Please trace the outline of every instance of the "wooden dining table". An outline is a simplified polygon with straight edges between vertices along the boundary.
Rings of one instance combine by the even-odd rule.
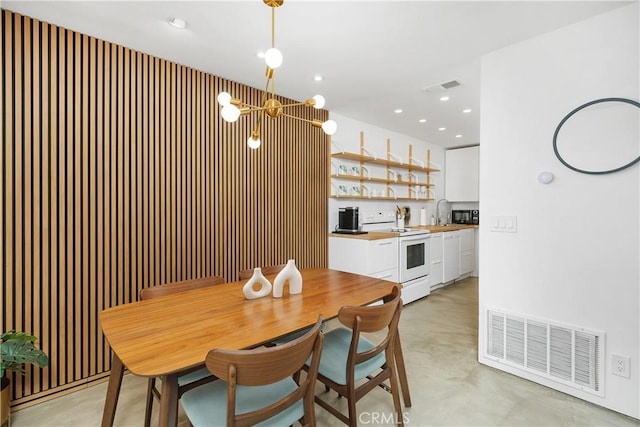
[[[100,325],[112,351],[112,364],[101,426],[113,426],[119,393],[125,368],[135,375],[162,378],[159,421],[160,426],[175,426],[177,422],[178,378],[181,373],[203,364],[207,353],[213,348],[236,349],[250,349],[310,326],[316,322],[320,313],[325,321],[335,317],[342,306],[364,306],[379,300],[390,293],[395,283],[365,276],[321,268],[317,269],[302,269],[303,287],[301,294],[289,295],[287,290],[282,298],[265,297],[249,300],[245,299],[242,290],[245,281],[228,283],[179,293],[109,308],[100,313]],[[412,406],[399,338],[396,343],[396,362],[405,406]]]

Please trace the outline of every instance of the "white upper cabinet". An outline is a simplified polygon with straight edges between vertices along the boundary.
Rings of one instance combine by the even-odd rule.
[[[479,146],[474,146],[465,148],[446,150],[445,155],[446,162],[445,167],[445,197],[448,201],[455,202],[475,202],[479,201]]]

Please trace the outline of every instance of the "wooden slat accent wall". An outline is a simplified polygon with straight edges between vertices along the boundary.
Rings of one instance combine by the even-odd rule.
[[[51,359],[50,368],[29,370],[26,377],[13,377],[13,409],[80,387],[107,375],[110,365],[110,350],[99,329],[98,313],[108,307],[135,301],[141,287],[210,275],[221,275],[232,282],[240,269],[283,263],[293,257],[299,267],[327,267],[328,138],[319,130],[303,122],[284,118],[263,121],[261,149],[253,151],[245,145],[253,121],[246,117],[231,125],[222,120],[215,97],[224,89],[252,103],[259,103],[259,90],[52,25],[2,10],[1,128],[2,144],[0,151],[2,203],[0,209],[1,306],[0,331],[12,328],[33,332]],[[328,113],[299,107],[293,114],[310,119],[327,120]]]

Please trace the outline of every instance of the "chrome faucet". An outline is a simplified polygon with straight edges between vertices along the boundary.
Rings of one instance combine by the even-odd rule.
[[[449,202],[445,199],[439,199],[436,206],[436,225],[441,225],[440,222],[439,212],[439,208],[440,202]]]

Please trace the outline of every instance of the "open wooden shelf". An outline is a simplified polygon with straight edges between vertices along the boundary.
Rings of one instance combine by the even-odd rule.
[[[331,195],[330,198],[345,199],[355,199],[378,200],[387,200],[410,201],[419,201],[417,202],[433,201],[433,198],[417,198],[401,197],[393,198],[395,197],[377,196],[370,196],[372,197],[367,196],[347,195]]]
[[[337,152],[331,154],[332,157],[337,158],[354,161],[358,161],[364,163],[380,165],[393,168],[405,169],[410,171],[429,172],[438,172],[441,170],[416,164],[406,163],[363,155],[347,152]]]
[[[358,181],[359,187],[353,186],[354,191],[345,193],[346,186],[335,191],[342,194],[331,195],[332,198],[337,198],[367,200],[390,200],[427,202],[435,199],[429,197],[432,191],[421,192],[422,187],[429,189],[435,186],[431,181],[430,173],[441,171],[427,166],[431,164],[430,149],[426,153],[426,160],[423,167],[421,161],[415,161],[412,145],[409,145],[407,159],[411,160],[408,164],[391,158],[403,160],[391,152],[391,142],[387,138],[386,145],[386,159],[371,156],[372,153],[365,149],[364,138],[364,132],[360,132],[360,154],[343,151],[336,152],[331,154],[332,159],[341,159],[350,162],[357,162],[359,166],[352,166],[351,170],[358,174],[340,173],[331,173],[329,179],[331,187],[338,187],[333,180],[341,180]],[[386,172],[383,177],[369,177],[368,170],[365,166],[369,164],[378,165],[386,168]],[[409,180],[402,180],[396,170],[408,171]],[[403,197],[390,196],[391,193],[396,194],[396,190],[404,188],[407,190],[397,192],[407,194]],[[366,186],[367,193],[387,194],[385,196],[370,196],[364,195]],[[346,172],[349,166],[339,165],[338,171]],[[379,191],[371,191],[367,184],[372,184]],[[425,197],[411,197],[412,194],[424,194]],[[380,184],[385,187],[380,192],[380,186],[374,184]],[[419,181],[424,178],[424,182]]]
[[[342,179],[360,181],[364,183],[370,182],[373,183],[394,184],[403,185],[420,186],[431,187],[435,184],[427,183],[422,183],[414,181],[411,182],[407,181],[399,181],[381,178],[369,177],[364,176],[360,175],[338,174],[332,174],[330,178],[338,179]]]

